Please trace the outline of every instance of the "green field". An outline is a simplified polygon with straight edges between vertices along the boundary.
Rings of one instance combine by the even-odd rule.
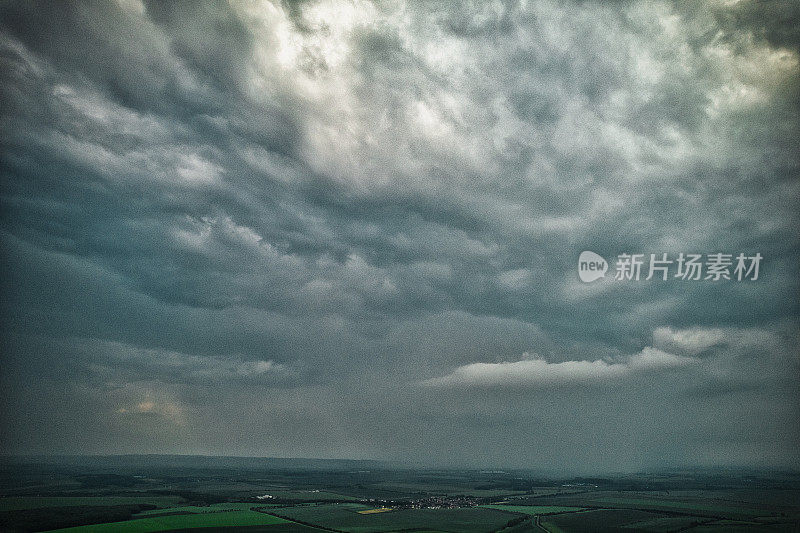
[[[0,531],[141,532],[171,531],[175,533],[312,533],[325,528],[342,533],[392,532],[421,533],[542,533],[545,528],[552,533],[617,532],[644,533],[716,533],[726,531],[800,531],[800,473],[769,478],[702,476],[687,479],[685,474],[549,481],[530,478],[523,472],[492,472],[416,470],[325,469],[263,469],[259,461],[258,469],[163,467],[96,467],[91,457],[81,468],[41,465],[0,468]],[[274,498],[256,499],[266,494]]]
[[[541,527],[548,531],[550,533],[568,533],[559,528],[558,526],[551,522],[545,522],[541,522]],[[537,533],[541,528],[536,528]]]
[[[181,502],[182,498],[175,496],[167,496],[151,495],[149,496],[123,496],[51,497],[6,497],[0,498],[0,511],[16,511],[28,509],[39,509],[59,507],[100,506],[133,505],[142,504],[154,505],[158,507],[167,507],[175,505]]]
[[[604,497],[592,500],[605,506],[662,510],[675,510],[720,516],[751,517],[761,516],[772,513],[762,510],[740,506],[734,506],[728,503],[685,501],[666,499],[628,498]]]
[[[625,526],[632,523],[655,519],[662,516],[644,511],[624,509],[626,510],[601,510],[562,514],[558,514],[542,517],[540,524],[553,533],[602,533],[618,531]]]
[[[623,528],[637,530],[645,530],[649,532],[658,533],[664,532],[664,533],[676,531],[689,528],[700,523],[711,520],[710,519],[693,516],[663,516],[665,517],[654,518],[632,523],[622,526]]]
[[[136,515],[136,518],[142,518],[154,515],[164,515],[165,513],[176,514],[192,514],[215,513],[227,511],[238,510],[247,511],[254,507],[268,507],[268,504],[252,503],[220,503],[206,506],[181,506],[142,511]]]
[[[697,527],[690,530],[693,533],[748,533],[771,532],[781,532],[798,531],[798,524],[796,523],[763,524],[729,521],[720,521]]]
[[[641,505],[645,508],[606,509],[590,510],[579,512],[548,515],[541,518],[541,525],[552,533],[608,533],[616,531],[627,531],[661,533],[680,531],[702,532],[749,531],[794,531],[798,523],[790,518],[775,518],[776,524],[730,520],[726,521],[716,520],[707,516],[686,514],[681,516],[666,514],[650,505]],[[620,498],[624,505],[634,505],[636,500]],[[685,507],[676,507],[683,511]],[[678,504],[682,502],[668,502]]]
[[[272,490],[266,489],[265,493],[273,496],[278,499],[293,500],[300,500],[317,501],[321,500],[344,501],[352,501],[354,497],[327,491],[301,490]],[[264,500],[265,504],[274,500]]]
[[[584,509],[580,507],[556,506],[517,505],[491,504],[493,505],[485,505],[480,507],[512,512],[521,513],[531,515],[538,515],[580,511]]]
[[[246,511],[226,511],[211,513],[182,514],[138,519],[120,522],[90,525],[54,530],[59,532],[70,533],[99,533],[111,531],[126,533],[140,533],[195,528],[220,527],[230,528],[234,527],[257,526],[286,523],[288,521],[266,514],[248,510]]]
[[[377,484],[374,487],[389,491],[411,495],[420,493],[435,494],[464,495],[482,497],[499,497],[519,495],[525,492],[520,491],[497,489],[480,489],[457,484],[417,483],[408,483],[386,482]]]
[[[443,509],[407,509],[371,514],[358,514],[359,510],[371,509],[367,506],[331,504],[314,506],[281,508],[274,510],[275,514],[300,522],[353,533],[360,533],[405,530],[421,530],[425,529],[443,532],[474,533],[497,530],[520,515],[495,509],[477,508]]]

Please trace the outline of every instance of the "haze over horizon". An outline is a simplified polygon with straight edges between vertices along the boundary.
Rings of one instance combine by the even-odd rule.
[[[730,482],[742,482],[738,477],[745,475],[764,476],[764,480],[773,483],[800,475],[800,469],[789,467],[706,466],[669,464],[655,465],[637,470],[589,469],[564,463],[552,464],[543,467],[463,464],[453,462],[389,461],[391,460],[310,457],[240,456],[185,454],[133,454],[34,454],[0,455],[0,462],[7,466],[30,467],[80,467],[94,470],[112,468],[119,471],[157,470],[161,472],[167,469],[212,470],[223,471],[233,469],[251,472],[265,471],[364,472],[454,472],[465,471],[511,475],[520,474],[530,477],[553,481],[586,479],[603,477],[612,480],[631,476],[676,475],[683,473],[696,473],[701,481],[708,475],[730,477]]]
[[[790,1],[626,2],[424,2],[300,1],[160,2],[106,1],[0,3],[0,450],[4,454],[158,454],[365,459],[460,467],[519,468],[580,473],[633,472],[669,466],[800,469],[800,237],[800,134],[800,3]],[[758,280],[578,280],[577,257],[588,249],[611,261],[621,253],[762,254]]]

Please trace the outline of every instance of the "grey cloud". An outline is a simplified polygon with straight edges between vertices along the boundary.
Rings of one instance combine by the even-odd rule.
[[[577,444],[600,410],[613,423],[601,438],[621,466],[638,430],[652,437],[677,419],[676,436],[637,458],[641,465],[688,454],[680,439],[698,439],[708,462],[734,448],[736,461],[761,460],[722,427],[737,420],[779,440],[774,462],[797,461],[787,450],[796,426],[783,430],[779,416],[797,415],[796,403],[787,402],[760,422],[741,405],[744,397],[761,406],[796,394],[798,300],[798,90],[797,7],[791,2],[686,3],[508,2],[467,6],[449,3],[293,2],[9,2],[0,7],[0,129],[0,203],[2,356],[4,448],[56,450],[69,434],[90,451],[110,448],[100,437],[76,435],[42,404],[50,399],[79,398],[85,409],[57,400],[57,410],[80,429],[108,416],[107,431],[132,451],[221,451],[232,433],[242,440],[237,453],[302,453],[424,457],[455,435],[465,443],[502,434],[507,447],[463,456],[474,463],[498,461],[515,451],[523,462],[540,457],[525,444],[532,426]],[[610,258],[620,253],[761,252],[765,257],[761,279],[751,283],[678,282],[581,285],[573,265],[583,249]],[[417,387],[417,383],[453,375],[468,380],[478,373],[554,377],[548,401],[536,387],[519,387],[511,404],[484,386],[479,394],[486,407],[465,401],[460,387]],[[255,428],[290,427],[263,448],[228,416],[245,404]],[[633,368],[642,352],[667,354],[688,365],[661,370]],[[704,440],[678,413],[693,412],[719,437]],[[325,419],[329,449],[303,441]],[[596,374],[615,375],[587,392],[573,385]],[[365,413],[409,434],[405,442],[365,418]],[[17,383],[42,375],[37,394],[23,392]],[[585,465],[610,466],[587,449],[580,450]],[[559,461],[559,450],[548,450],[541,461]],[[148,430],[160,436],[151,446],[142,437]],[[540,360],[518,360],[525,353],[539,353]]]

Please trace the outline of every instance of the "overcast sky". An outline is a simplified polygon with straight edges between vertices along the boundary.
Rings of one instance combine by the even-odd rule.
[[[273,2],[253,0],[202,3],[122,0],[90,2],[3,2],[0,9],[0,120],[2,125],[0,447],[5,453],[175,453],[391,459],[442,465],[520,467],[573,472],[627,471],[669,466],[800,467],[799,146],[800,3],[787,1],[609,2]],[[620,253],[761,253],[759,280],[579,281],[576,260],[587,249],[611,260]]]

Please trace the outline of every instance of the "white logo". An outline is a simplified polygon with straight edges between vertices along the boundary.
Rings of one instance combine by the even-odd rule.
[[[597,254],[591,251],[583,251],[579,257],[578,271],[581,281],[588,283],[604,277],[608,269],[608,264],[604,258]]]

